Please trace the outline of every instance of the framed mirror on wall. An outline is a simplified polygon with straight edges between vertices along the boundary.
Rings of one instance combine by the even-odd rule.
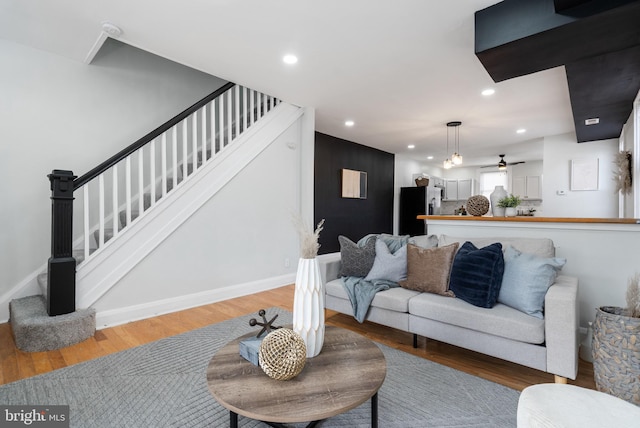
[[[366,172],[347,169],[342,169],[342,197],[344,198],[367,199],[367,174]]]

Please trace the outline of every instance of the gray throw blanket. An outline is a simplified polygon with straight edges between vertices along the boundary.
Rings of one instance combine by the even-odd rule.
[[[343,286],[349,297],[353,310],[354,317],[358,322],[363,323],[371,303],[377,292],[400,286],[396,283],[388,280],[379,280],[367,281],[359,277],[342,277]]]

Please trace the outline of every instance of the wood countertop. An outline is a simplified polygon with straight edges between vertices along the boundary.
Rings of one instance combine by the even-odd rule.
[[[501,222],[543,223],[581,223],[604,224],[636,224],[640,223],[640,219],[630,218],[585,218],[563,217],[543,217],[527,216],[505,217],[481,216],[459,215],[418,215],[416,219],[423,220],[470,221]]]

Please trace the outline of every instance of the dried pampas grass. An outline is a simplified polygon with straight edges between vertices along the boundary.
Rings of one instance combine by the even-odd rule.
[[[630,151],[621,151],[616,154],[614,162],[615,166],[614,171],[614,180],[616,184],[615,192],[621,191],[623,195],[630,194],[632,190],[632,156]]]
[[[292,215],[292,220],[300,238],[300,243],[301,257],[305,259],[312,259],[317,256],[320,245],[318,241],[320,232],[323,230],[323,225],[326,219],[322,219],[317,225],[315,231],[313,231],[305,224],[300,215],[296,213]]]
[[[634,276],[629,279],[628,286],[626,294],[626,299],[628,316],[640,318],[640,274],[636,273]]]

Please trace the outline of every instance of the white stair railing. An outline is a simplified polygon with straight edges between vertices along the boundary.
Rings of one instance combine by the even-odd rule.
[[[115,161],[108,161],[76,180],[74,212],[74,255],[79,263],[87,261],[150,211],[154,206],[162,201],[233,143],[237,138],[281,102],[277,98],[237,85],[229,84],[230,87],[213,99],[190,107],[193,111],[185,114],[188,110],[146,136],[148,142],[137,141],[129,152],[121,151]]]

